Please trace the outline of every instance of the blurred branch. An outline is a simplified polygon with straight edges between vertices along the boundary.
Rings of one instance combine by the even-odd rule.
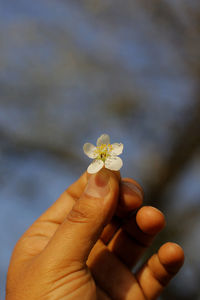
[[[193,107],[190,120],[187,125],[182,128],[182,131],[176,134],[174,139],[175,141],[170,154],[164,164],[159,174],[158,173],[159,180],[155,183],[150,184],[147,188],[147,200],[151,205],[155,205],[158,201],[162,200],[162,196],[169,184],[176,178],[186,165],[189,162],[200,146],[200,134],[199,130],[200,110],[200,99],[198,99]]]
[[[154,9],[148,8],[153,10],[153,14],[156,19],[157,23],[161,25],[164,17],[165,23],[169,25],[169,27],[163,26],[162,29],[170,31],[173,43],[177,43],[177,48],[182,49],[179,54],[182,56],[184,63],[187,67],[187,71],[191,76],[191,77],[198,88],[195,92],[196,101],[189,111],[187,111],[187,117],[190,116],[188,123],[175,133],[174,139],[174,143],[172,147],[171,152],[160,171],[157,177],[159,178],[157,182],[150,184],[147,188],[147,200],[152,204],[158,203],[157,201],[159,198],[159,203],[162,202],[162,196],[170,183],[178,176],[199,148],[200,146],[200,128],[199,124],[200,118],[200,92],[199,88],[200,84],[200,64],[199,55],[200,51],[199,34],[199,9],[195,10],[186,5],[183,8],[182,14],[177,14],[169,4],[155,0],[153,5]],[[187,18],[179,17],[184,15],[185,13]],[[171,25],[176,23],[176,26],[170,27]]]
[[[60,159],[65,160],[76,160],[80,165],[82,161],[69,147],[63,148],[59,146],[57,148],[55,143],[55,145],[50,145],[46,143],[43,144],[38,141],[32,141],[19,138],[0,128],[0,142],[1,152],[11,152],[24,153],[32,151],[40,151],[48,153],[55,156]]]

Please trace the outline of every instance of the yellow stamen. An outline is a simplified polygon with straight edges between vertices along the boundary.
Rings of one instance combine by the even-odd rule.
[[[102,144],[96,148],[95,153],[98,155],[97,158],[98,159],[102,160],[104,163],[105,161],[110,155],[110,153],[113,149],[113,148],[111,144]]]

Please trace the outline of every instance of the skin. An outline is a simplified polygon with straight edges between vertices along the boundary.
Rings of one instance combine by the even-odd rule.
[[[121,179],[119,172],[113,172],[105,168],[96,174],[90,175],[86,172],[62,194],[52,206],[44,212],[24,234],[17,243],[13,252],[7,276],[7,285],[6,300],[73,300],[77,299],[88,300],[137,300],[156,299],[183,264],[184,256],[182,248],[174,243],[166,243],[134,274],[130,271],[151,244],[156,235],[162,230],[165,225],[164,215],[156,208],[149,206],[141,207],[143,199],[143,193],[139,184],[130,178]],[[130,183],[134,185],[130,190]]]

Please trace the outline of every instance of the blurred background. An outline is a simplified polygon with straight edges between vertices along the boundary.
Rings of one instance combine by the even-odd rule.
[[[149,253],[157,250],[163,241],[172,241],[180,243],[184,248],[186,257],[185,264],[182,270],[171,283],[160,299],[173,299],[192,300],[200,299],[199,287],[200,269],[200,116],[200,2],[196,0],[125,0],[94,0],[42,1],[20,0],[16,1],[0,0],[0,7],[0,246],[0,289],[4,300],[6,274],[13,247],[21,235],[42,212],[54,202],[64,189],[84,172],[90,162],[81,149],[85,142],[95,143],[98,136],[103,133],[111,134],[111,142],[122,142],[125,146],[123,161],[122,176],[129,176],[139,181],[145,192],[145,204],[154,205],[166,214],[167,226],[157,239],[154,247]]]

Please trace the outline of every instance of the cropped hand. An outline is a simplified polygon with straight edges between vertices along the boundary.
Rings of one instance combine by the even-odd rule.
[[[181,247],[173,243],[166,243],[138,270],[133,274],[132,269],[150,245],[155,237],[165,225],[164,215],[157,209],[150,206],[139,207],[142,205],[143,192],[138,183],[129,178],[121,179],[119,172],[113,172],[104,168],[96,174],[90,175],[86,172],[61,195],[55,203],[40,216],[18,241],[13,252],[8,272],[6,300],[117,300],[152,300],[157,298],[173,276],[177,273],[183,263],[184,255]]]

